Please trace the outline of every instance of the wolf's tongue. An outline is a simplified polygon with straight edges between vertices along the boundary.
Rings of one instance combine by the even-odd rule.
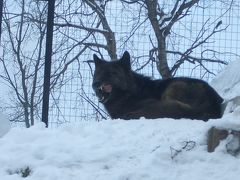
[[[102,84],[102,89],[104,92],[111,93],[112,91],[112,86],[108,84],[104,84],[103,86]]]

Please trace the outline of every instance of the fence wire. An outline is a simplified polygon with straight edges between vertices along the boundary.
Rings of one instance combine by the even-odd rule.
[[[153,50],[157,47],[157,40],[149,19],[147,17],[148,13],[142,3],[143,1],[119,0],[56,0],[54,33],[52,67],[49,118],[49,126],[55,127],[67,122],[96,121],[100,121],[109,118],[102,105],[98,102],[91,87],[94,65],[91,61],[94,53],[98,54],[107,60],[111,60],[107,47],[106,35],[109,31],[108,26],[115,37],[116,43],[116,54],[119,59],[125,50],[130,51],[131,57],[132,69],[140,73],[151,77],[155,79],[161,78],[156,65],[156,54]],[[182,53],[189,50],[191,57],[196,57],[200,59],[205,59],[208,61],[190,61],[183,64],[174,73],[175,76],[184,76],[204,79],[209,82],[226,66],[222,62],[227,63],[235,60],[239,60],[240,35],[240,0],[230,0],[226,1],[218,0],[200,0],[198,4],[192,7],[184,17],[175,23],[171,30],[166,42],[168,52],[167,57],[170,68],[174,66],[183,57]],[[23,18],[25,23],[31,22],[31,28],[36,25],[43,26],[46,19],[46,2],[40,1],[26,0],[25,3],[29,3],[25,10],[30,12],[25,14]],[[21,9],[17,6],[23,2],[19,0],[12,0],[12,3],[6,0],[5,16],[11,19],[17,14],[21,14]],[[31,43],[25,43],[21,56],[31,56],[26,53],[35,50],[30,48],[37,43],[33,39],[38,36],[38,31],[33,28],[32,34],[32,38],[25,39]],[[159,1],[159,12],[163,11],[167,12],[171,11],[175,3],[183,1],[167,0]],[[3,27],[3,33],[2,44],[7,43],[4,47],[12,43],[6,37],[7,27]],[[198,48],[191,49],[196,39],[200,42],[205,41],[208,36],[211,36],[206,42],[196,47]],[[104,14],[107,25],[103,26],[102,14]],[[101,7],[101,11],[96,10],[95,5]],[[40,117],[38,109],[35,116]],[[38,83],[42,84],[42,79],[38,79]],[[38,69],[42,71],[43,64]],[[39,12],[44,12],[40,17]],[[12,25],[17,28],[17,23]],[[39,91],[37,95],[41,95],[40,89]],[[4,51],[10,50],[5,47]],[[214,34],[213,31],[220,31]],[[41,32],[45,32],[43,27]],[[39,76],[43,75],[41,71]],[[26,25],[26,29],[30,27]],[[33,12],[31,8],[35,9]],[[214,63],[211,61],[218,61]]]
[[[168,49],[173,49],[177,51],[182,51],[187,49],[200,33],[201,28],[206,28],[202,30],[208,35],[212,32],[212,28],[219,22],[221,22],[221,27],[227,27],[224,31],[214,34],[208,42],[200,46],[192,55],[200,57],[204,54],[206,58],[214,58],[228,62],[238,59],[238,48],[240,44],[239,33],[240,16],[239,1],[226,3],[217,1],[201,1],[198,6],[191,9],[188,16],[185,17],[175,25],[167,42]],[[108,117],[103,108],[98,102],[91,87],[92,78],[93,64],[85,62],[88,60],[92,60],[92,56],[94,52],[91,48],[87,48],[68,69],[64,75],[64,84],[53,92],[52,91],[51,110],[50,122],[55,126],[67,122],[72,122],[96,120],[101,120]],[[115,35],[117,44],[117,54],[119,58],[126,49],[131,53],[133,69],[138,71],[153,78],[160,78],[155,62],[149,61],[149,52],[153,47],[156,42],[152,28],[146,17],[146,11],[141,9],[141,5],[121,3],[120,1],[110,1],[105,8],[106,17]],[[71,6],[63,0],[57,10],[57,14],[61,11],[66,14],[65,19],[61,18],[57,18],[56,23],[63,24],[67,22],[74,24],[86,26],[96,24],[96,20],[90,8],[79,1],[75,1]],[[196,64],[186,63],[177,71],[176,76],[184,76],[200,78],[210,82],[225,66],[220,63],[205,62],[203,67]],[[66,40],[60,54],[54,58],[64,57],[66,53],[65,49],[70,49],[66,46],[72,47],[74,43],[82,41],[87,35],[85,30],[68,27],[58,30],[55,36],[55,47],[59,44],[58,40],[63,38],[59,38],[59,31],[64,31],[64,36]],[[99,42],[103,44],[106,43],[104,37],[96,33],[95,35],[88,39],[88,44]],[[168,56],[169,65],[171,66],[178,60],[179,56],[175,54]],[[163,1],[163,9],[170,9],[175,1]],[[82,47],[73,49],[67,58],[77,56]],[[111,60],[105,51],[101,50],[102,55],[107,60]],[[77,14],[73,15],[75,11]]]

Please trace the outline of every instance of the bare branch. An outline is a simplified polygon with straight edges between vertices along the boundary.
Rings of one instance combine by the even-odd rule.
[[[84,0],[84,2],[90,6],[93,10],[94,11],[96,12],[100,19],[102,26],[104,30],[107,30],[107,33],[104,34],[105,38],[107,42],[108,53],[110,57],[112,60],[116,60],[117,59],[116,48],[116,42],[114,33],[111,29],[108,23],[106,16],[105,17],[104,7],[100,7],[96,2],[95,0]]]

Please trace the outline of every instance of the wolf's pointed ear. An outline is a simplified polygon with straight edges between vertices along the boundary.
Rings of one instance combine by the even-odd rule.
[[[121,59],[120,60],[123,65],[128,68],[131,69],[130,55],[128,51],[125,51]]]
[[[104,61],[102,60],[95,54],[93,54],[93,58],[95,65],[96,66],[102,63]]]

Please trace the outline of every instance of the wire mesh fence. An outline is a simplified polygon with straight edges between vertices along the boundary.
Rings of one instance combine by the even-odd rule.
[[[168,49],[178,52],[184,51],[190,47],[192,43],[202,32],[207,33],[202,36],[202,40],[211,33],[213,28],[220,22],[221,26],[224,30],[213,35],[209,40],[194,51],[193,56],[202,57],[204,52],[204,58],[221,60],[228,62],[237,59],[238,55],[239,38],[237,35],[239,32],[239,1],[234,2],[206,1],[200,1],[198,5],[191,9],[188,16],[184,17],[181,21],[177,22],[174,27],[167,42]],[[154,38],[154,33],[149,21],[146,16],[146,12],[140,4],[125,3],[120,1],[111,1],[106,4],[105,11],[106,17],[111,28],[115,35],[117,44],[117,54],[119,58],[126,49],[131,53],[133,69],[154,78],[161,78],[157,70],[155,62],[150,60],[149,53],[156,43],[156,38]],[[108,117],[95,97],[91,87],[93,64],[86,62],[91,59],[97,48],[87,48],[67,70],[64,78],[69,80],[64,85],[52,92],[51,123],[57,125],[66,122],[92,120],[101,120]],[[57,9],[57,15],[61,10],[66,16],[63,18],[57,18],[56,23],[63,24],[67,22],[70,24],[82,25],[85,27],[94,27],[97,21],[92,9],[88,6],[76,1],[71,6],[63,0]],[[175,76],[185,76],[199,78],[209,81],[225,66],[221,63],[205,62],[202,67],[197,64],[186,63],[181,66]],[[64,46],[73,46],[72,38],[77,42],[81,42],[88,32],[84,29],[79,29],[66,27],[59,31],[67,31],[67,36],[72,37],[66,39],[65,45],[61,48],[69,49]],[[103,35],[96,33],[87,43],[96,43],[105,44],[106,42]],[[179,58],[179,54],[170,54],[167,58],[171,67]],[[162,6],[165,10],[171,9],[175,1],[163,1]],[[81,48],[77,48],[71,51],[71,57],[77,56]],[[110,60],[110,58],[104,49],[99,50],[105,59]],[[59,36],[59,32],[56,30],[55,39],[55,44],[57,47]],[[66,53],[63,49],[60,55],[54,58],[64,57]]]
[[[92,121],[99,121],[109,117],[97,100],[91,87],[94,66],[91,62],[94,52],[108,61],[116,57],[112,52],[115,48],[117,57],[120,58],[125,50],[130,51],[131,57],[132,69],[140,73],[151,77],[155,79],[161,78],[160,74],[157,68],[157,52],[158,42],[152,25],[149,19],[149,15],[145,1],[117,0],[57,0],[55,8],[52,73],[51,78],[50,107],[49,126],[55,127],[67,122]],[[185,76],[199,78],[203,79],[209,82],[223,69],[226,63],[234,60],[238,60],[239,56],[238,48],[240,44],[239,30],[240,18],[240,0],[230,0],[226,1],[216,0],[211,1],[201,0],[186,11],[186,13],[176,21],[172,27],[166,40],[168,64],[170,68],[175,67],[187,55],[189,59],[173,71],[174,76]],[[31,27],[41,29],[41,33],[45,33],[46,23],[46,2],[27,0],[23,2],[27,5],[23,18],[25,22],[32,23]],[[175,7],[180,8],[181,3],[187,3],[192,1],[186,1],[164,0],[158,2],[157,11],[159,24],[167,19]],[[13,0],[10,8],[5,8],[5,20],[9,14],[21,14],[21,8],[14,8],[23,1]],[[30,39],[31,45],[35,38],[39,38],[36,30]],[[27,45],[28,52],[37,50]],[[6,33],[7,28],[3,28],[3,33]],[[116,48],[111,43],[114,39]],[[8,40],[2,38],[3,42]],[[42,79],[37,82],[42,83]],[[41,97],[41,92],[37,95]],[[166,21],[163,26],[168,22]]]

